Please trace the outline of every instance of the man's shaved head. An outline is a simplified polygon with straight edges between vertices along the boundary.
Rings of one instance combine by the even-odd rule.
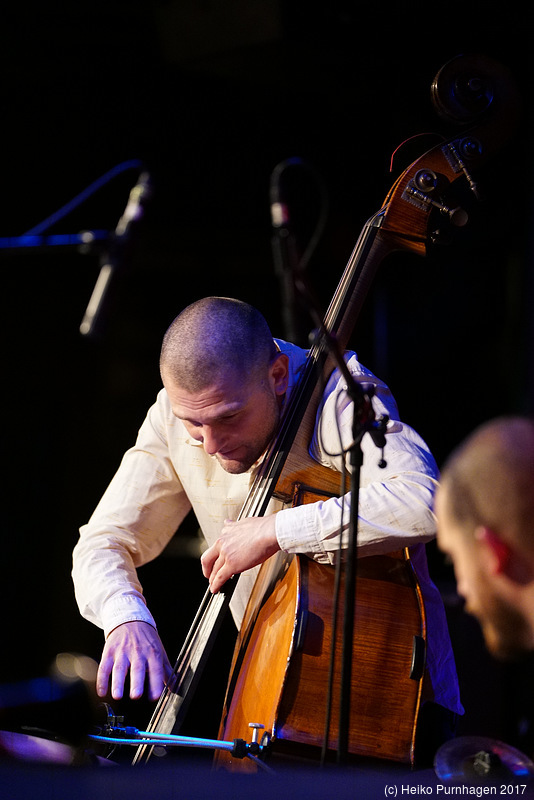
[[[487,525],[520,548],[534,553],[534,421],[526,418],[511,417],[496,419],[480,427],[452,455],[444,467],[441,481],[446,485],[449,511],[466,530],[473,530],[478,525]]]
[[[165,335],[161,349],[160,366],[161,373],[188,392],[197,392],[212,384],[223,374],[230,372],[247,380],[266,369],[277,353],[269,327],[261,313],[248,304],[235,299],[220,297],[208,297],[195,302],[184,309],[171,324]]]

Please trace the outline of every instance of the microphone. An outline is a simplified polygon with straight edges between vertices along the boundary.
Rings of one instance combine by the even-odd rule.
[[[299,157],[292,157],[281,162],[273,169],[270,179],[270,207],[272,227],[276,230],[283,229],[287,229],[290,221],[289,216],[289,211],[286,201],[282,198],[281,185],[281,177],[283,173],[288,167],[298,166],[304,166],[304,162]]]
[[[143,217],[144,206],[151,192],[149,172],[144,171],[140,175],[136,184],[130,192],[125,210],[118,222],[115,230],[110,238],[111,244],[109,251],[101,259],[101,269],[85,312],[80,328],[80,333],[85,336],[91,335],[95,330],[96,324],[101,312],[105,296],[114,273],[120,262],[119,252],[129,239],[132,226]]]
[[[324,183],[316,170],[298,156],[281,161],[272,172],[270,182],[270,206],[272,229],[271,241],[275,273],[280,283],[282,299],[282,311],[286,339],[303,347],[309,346],[308,335],[309,314],[317,305],[305,276],[306,269],[324,230],[327,217],[328,198]],[[298,215],[293,213],[290,200],[298,189],[305,202],[299,204]],[[292,172],[296,181],[283,180],[286,170]],[[307,239],[305,247],[300,246]],[[314,227],[310,226],[313,219]]]
[[[271,244],[275,274],[279,280],[282,299],[282,312],[285,338],[294,343],[299,343],[301,336],[299,328],[299,312],[297,308],[297,295],[295,283],[295,275],[299,265],[299,255],[292,224],[289,207],[281,187],[282,174],[289,167],[300,166],[304,163],[298,158],[291,158],[279,163],[273,170],[270,180],[270,208],[272,231]]]

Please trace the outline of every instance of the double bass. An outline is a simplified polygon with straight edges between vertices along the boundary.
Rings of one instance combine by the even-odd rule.
[[[357,559],[352,577],[306,557],[278,553],[262,565],[248,603],[235,647],[219,732],[221,740],[248,741],[252,737],[255,753],[317,758],[320,752],[328,754],[339,749],[342,717],[348,715],[347,754],[413,764],[419,714],[425,691],[426,619],[422,593],[407,548],[393,554]],[[425,255],[430,242],[438,238],[443,226],[462,227],[468,222],[468,213],[456,198],[465,188],[478,201],[477,171],[499,148],[513,129],[519,106],[516,87],[508,71],[491,60],[476,56],[461,56],[447,63],[437,74],[430,88],[434,104],[442,119],[461,128],[415,160],[394,183],[383,204],[364,226],[322,324],[323,333],[311,347],[304,371],[289,400],[278,431],[238,518],[263,515],[272,496],[294,505],[342,495],[347,489],[346,477],[313,461],[309,447],[321,408],[321,387],[338,364],[330,343],[345,349],[377,269],[396,250]],[[159,700],[147,730],[167,734],[178,730],[235,586],[237,575],[216,596],[207,592],[174,667],[173,675]],[[341,633],[335,584],[355,578],[349,702],[344,706],[340,670]],[[257,770],[255,759],[235,758],[250,753],[241,747],[241,752],[216,751],[215,766],[231,769]],[[150,745],[139,746],[133,763],[144,763],[153,752]]]

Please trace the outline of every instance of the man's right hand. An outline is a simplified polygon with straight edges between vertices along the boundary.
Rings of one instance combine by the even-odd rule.
[[[111,678],[111,695],[115,700],[123,698],[125,681],[128,671],[130,676],[130,690],[129,695],[131,699],[138,699],[142,697],[148,672],[148,696],[150,700],[157,700],[162,693],[165,683],[172,675],[172,668],[157,631],[148,623],[141,621],[132,621],[120,625],[109,634],[105,644],[97,675],[96,688],[98,695],[103,697],[108,694]]]

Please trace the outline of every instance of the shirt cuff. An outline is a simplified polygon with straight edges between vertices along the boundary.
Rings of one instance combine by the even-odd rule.
[[[322,554],[326,551],[320,540],[319,532],[316,526],[316,515],[315,504],[308,504],[280,510],[275,516],[275,532],[280,549],[289,553],[305,552],[309,554]]]
[[[115,597],[108,602],[102,613],[102,625],[106,639],[112,631],[120,625],[128,622],[137,621],[142,621],[147,623],[156,629],[155,620],[143,600],[137,597],[129,595]]]

